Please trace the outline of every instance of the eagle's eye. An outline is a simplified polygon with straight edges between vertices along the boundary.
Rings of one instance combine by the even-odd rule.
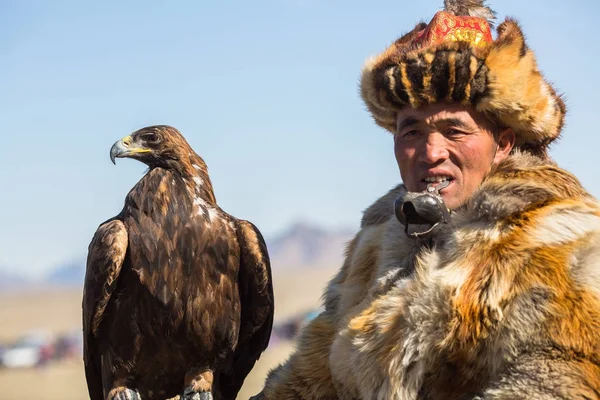
[[[146,134],[142,135],[142,139],[148,143],[153,144],[155,144],[159,142],[160,140],[159,136],[155,133],[144,133]]]

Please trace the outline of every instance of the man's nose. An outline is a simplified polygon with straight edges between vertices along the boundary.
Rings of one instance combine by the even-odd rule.
[[[436,164],[441,162],[445,160],[449,157],[448,144],[445,137],[441,134],[437,133],[430,133],[427,137],[425,142],[424,147],[421,152],[421,160],[427,163],[432,164]]]

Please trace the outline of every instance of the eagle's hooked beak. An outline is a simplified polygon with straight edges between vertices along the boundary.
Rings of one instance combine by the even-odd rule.
[[[133,141],[132,136],[127,136],[122,139],[114,143],[110,150],[110,158],[114,165],[115,163],[116,165],[115,158],[120,158],[129,157],[134,154],[145,153],[149,152],[152,150],[141,147],[136,146],[132,143]]]

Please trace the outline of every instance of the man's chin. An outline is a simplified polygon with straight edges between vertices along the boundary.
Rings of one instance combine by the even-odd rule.
[[[449,209],[453,209],[459,207],[460,207],[461,203],[457,195],[456,196],[457,191],[457,187],[455,181],[453,181],[446,187],[441,189],[439,192],[444,202]]]

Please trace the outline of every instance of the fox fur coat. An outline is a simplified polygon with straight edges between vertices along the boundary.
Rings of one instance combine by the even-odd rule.
[[[324,295],[325,310],[301,332],[295,352],[286,363],[271,371],[262,392],[256,398],[272,400],[363,400],[546,399],[600,399],[600,205],[582,187],[575,177],[548,160],[517,151],[495,168],[468,203],[453,213],[452,222],[432,240],[424,243],[408,237],[393,213],[393,203],[404,188],[399,186],[383,196],[364,212],[361,230],[348,245],[344,265],[329,284]]]

